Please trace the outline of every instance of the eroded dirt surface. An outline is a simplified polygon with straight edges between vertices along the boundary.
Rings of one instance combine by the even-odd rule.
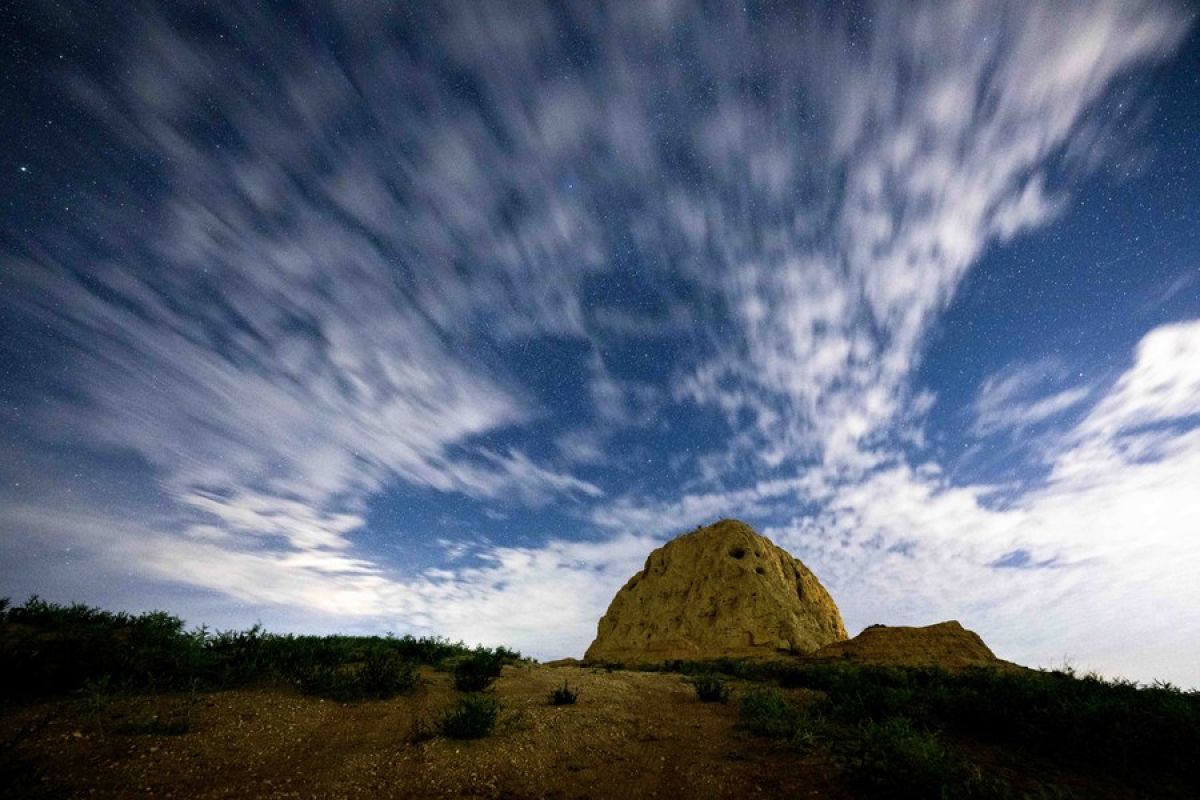
[[[427,671],[419,691],[391,700],[344,705],[283,690],[234,691],[200,695],[192,699],[170,696],[60,701],[10,712],[0,722],[8,796],[204,798],[263,797],[293,798],[440,797],[513,798],[622,798],[845,797],[832,766],[820,756],[803,757],[785,747],[738,731],[736,705],[704,704],[678,675],[538,666],[507,667],[492,691],[505,707],[494,735],[478,741],[458,741],[441,738],[413,742],[414,727],[457,699],[448,675]],[[161,720],[190,719],[190,730],[176,735],[128,732],[157,713]],[[549,705],[548,694],[565,680],[580,693],[576,706]]]

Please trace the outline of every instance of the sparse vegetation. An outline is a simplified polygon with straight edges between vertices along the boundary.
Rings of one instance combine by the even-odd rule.
[[[479,692],[489,688],[496,678],[500,677],[504,659],[493,651],[481,650],[476,650],[455,663],[453,670],[453,676],[455,688],[464,692]]]
[[[0,702],[13,702],[88,689],[93,695],[100,686],[104,694],[122,691],[178,691],[191,688],[220,689],[269,684],[297,684],[306,692],[342,699],[382,698],[406,691],[415,685],[417,664],[433,665],[455,658],[489,662],[497,675],[500,665],[520,659],[519,653],[505,648],[472,648],[437,637],[398,637],[304,636],[269,634],[258,626],[242,631],[212,632],[203,627],[188,632],[180,618],[159,611],[136,615],[106,611],[81,604],[59,605],[33,597],[23,605],[13,606],[6,600],[0,602],[0,663],[4,664],[6,680],[0,683]]]
[[[571,689],[565,680],[563,686],[553,690],[550,695],[550,704],[555,706],[566,705],[574,705],[578,698],[578,691]]]
[[[461,698],[438,718],[437,728],[445,736],[456,739],[478,739],[489,735],[493,730],[502,705],[494,698],[480,694],[469,694]]]
[[[850,742],[846,763],[849,782],[866,797],[907,798],[966,797],[983,795],[981,774],[947,748],[938,734],[920,729],[905,717],[887,717],[881,722],[868,721],[862,724],[856,737]]]
[[[304,693],[346,702],[367,699],[387,699],[415,688],[419,680],[416,665],[399,657],[396,653],[385,650],[375,650],[368,653],[360,664],[319,664],[299,677],[298,683]]]
[[[934,669],[864,667],[846,664],[783,665],[745,662],[721,664],[721,671],[789,687],[821,691],[820,697],[800,706],[789,701],[779,690],[761,686],[746,692],[741,701],[742,727],[760,735],[789,740],[801,750],[829,747],[842,765],[849,781],[865,796],[1002,798],[1024,796],[1002,776],[986,774],[955,742],[966,741],[1098,769],[1168,794],[1199,788],[1194,755],[1200,752],[1200,694],[1160,683],[1149,686],[1065,672],[970,670],[951,672]],[[687,663],[678,665],[682,672],[703,675],[713,665]],[[1062,787],[1041,786],[1037,796],[1070,796]]]
[[[1128,681],[1105,680],[1093,675],[1080,677],[1071,672],[1002,672],[978,669],[952,673],[934,669],[908,669],[829,665],[804,665],[779,672],[780,684],[819,690],[826,694],[825,711],[832,719],[851,724],[903,717],[928,730],[944,729],[959,736],[1091,764],[1127,774],[1146,770],[1195,779],[1195,754],[1200,752],[1200,692],[1185,692],[1163,683],[1144,687]]]
[[[79,692],[81,703],[89,719],[102,732],[112,703],[112,692],[108,675],[97,679],[90,678],[85,680],[83,685]]]
[[[114,689],[129,686],[150,689],[177,689],[186,686],[201,669],[204,652],[202,635],[184,633],[182,620],[159,611],[135,616],[104,611],[82,605],[63,606],[47,603],[35,597],[22,606],[6,606],[0,613],[0,655],[8,678],[0,686],[0,692],[7,699],[71,692],[81,689],[88,680],[105,680]]]
[[[726,702],[729,698],[729,689],[724,679],[714,674],[702,674],[691,678],[691,682],[699,699],[704,702]]]
[[[773,738],[786,739],[793,737],[800,728],[803,718],[803,712],[790,702],[776,689],[764,687],[753,687],[742,696],[740,707],[743,727],[753,733]]]

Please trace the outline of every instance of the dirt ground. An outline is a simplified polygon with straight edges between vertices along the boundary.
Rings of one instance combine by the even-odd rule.
[[[495,734],[479,741],[412,740],[418,720],[430,718],[458,697],[448,675],[427,670],[417,692],[391,700],[344,704],[307,697],[288,690],[229,691],[195,696],[151,696],[63,700],[9,712],[0,721],[0,760],[7,775],[0,795],[96,798],[441,798],[642,798],[845,797],[832,765],[819,756],[800,757],[795,751],[737,730],[737,704],[704,704],[678,675],[542,666],[508,666],[492,691],[504,706]],[[174,735],[130,731],[156,714],[163,720],[190,719],[188,731]],[[565,680],[580,693],[576,706],[551,706],[547,696]]]

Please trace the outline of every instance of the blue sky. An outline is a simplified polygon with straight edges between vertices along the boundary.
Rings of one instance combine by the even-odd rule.
[[[667,537],[725,516],[742,517],[808,563],[831,590],[851,628],[960,619],[1007,659],[1200,685],[1200,261],[1200,47],[1193,6],[1128,1],[1042,4],[460,4],[273,6],[216,11],[144,4],[112,13],[81,3],[33,3],[5,13],[0,208],[0,593],[136,609],[164,607],[196,623],[309,631],[398,631],[507,644],[542,658],[583,652],[611,595]]]

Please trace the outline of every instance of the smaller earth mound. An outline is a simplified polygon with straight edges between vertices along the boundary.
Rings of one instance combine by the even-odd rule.
[[[850,640],[826,644],[809,657],[820,660],[844,660],[863,665],[923,667],[936,667],[949,670],[977,667],[1007,668],[1014,665],[997,658],[978,635],[952,620],[922,627],[912,627],[872,625]]]

